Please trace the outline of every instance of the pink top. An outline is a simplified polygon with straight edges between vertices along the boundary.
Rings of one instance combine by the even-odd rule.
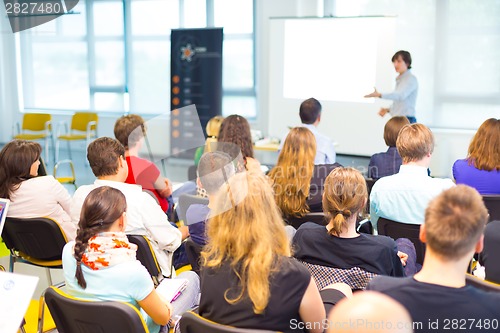
[[[8,217],[24,218],[45,217],[49,217],[56,221],[61,226],[65,233],[68,240],[73,240],[76,236],[77,225],[73,224],[70,217],[70,204],[71,198],[67,190],[52,176],[42,176],[29,179],[22,182],[19,187],[11,196],[11,201],[8,213]]]

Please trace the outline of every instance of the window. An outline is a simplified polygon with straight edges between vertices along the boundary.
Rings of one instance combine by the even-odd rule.
[[[20,33],[24,104],[26,109],[41,109],[71,111],[88,110],[103,112],[157,114],[170,109],[170,30],[178,28],[224,27],[223,60],[223,114],[241,113],[250,118],[256,118],[254,47],[254,0],[228,0],[81,0],[72,12],[48,23]]]

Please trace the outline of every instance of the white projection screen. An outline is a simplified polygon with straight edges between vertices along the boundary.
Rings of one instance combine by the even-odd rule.
[[[396,75],[390,58],[396,52],[395,45],[395,17],[357,17],[331,18],[270,18],[269,72],[268,111],[270,135],[282,138],[287,132],[289,127],[301,124],[298,112],[301,101],[310,97],[318,98],[323,107],[322,117],[318,130],[332,138],[336,143],[337,153],[367,156],[386,149],[383,139],[383,127],[389,116],[382,118],[376,114],[380,108],[389,106],[391,102],[378,99],[366,99],[362,96],[371,92],[375,85],[379,91],[390,91],[394,88]]]

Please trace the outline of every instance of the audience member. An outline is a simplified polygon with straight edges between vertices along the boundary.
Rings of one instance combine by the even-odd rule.
[[[309,98],[301,103],[299,110],[299,114],[302,124],[302,126],[307,128],[314,134],[316,141],[316,153],[314,161],[314,164],[318,165],[327,164],[334,164],[336,159],[336,154],[332,140],[328,137],[320,133],[317,128],[321,120],[322,107],[319,101],[314,98]],[[284,138],[281,142],[280,150],[282,149],[285,140]]]
[[[316,141],[312,132],[308,129],[304,127],[296,127],[291,129],[286,138],[279,155],[277,165],[269,172],[268,176],[273,182],[273,186],[276,202],[281,210],[283,217],[289,220],[295,218],[300,218],[310,212],[318,212],[322,211],[321,200],[325,178],[334,168],[340,165],[336,163],[331,165],[314,165],[314,160],[316,153]]]
[[[409,124],[408,118],[403,116],[396,116],[391,118],[390,118],[384,127],[384,140],[387,146],[389,147],[387,151],[375,154],[370,159],[368,170],[368,177],[376,180],[380,178],[398,173],[400,167],[402,163],[402,160],[397,150],[396,145],[397,138],[401,128],[408,124]]]
[[[208,121],[206,127],[206,139],[204,147],[198,147],[195,153],[194,162],[197,167],[200,159],[204,153],[213,151],[215,149],[221,125],[225,118],[221,116],[215,116]]]
[[[469,146],[467,158],[458,160],[453,164],[453,175],[457,184],[464,184],[476,188],[480,194],[500,194],[500,119],[490,118],[485,121],[479,128]]]
[[[234,145],[239,148],[238,154],[241,152],[244,162],[244,166],[237,166],[237,172],[241,171],[244,169],[249,170],[260,171],[260,163],[254,158],[252,138],[251,135],[250,126],[247,120],[243,117],[239,115],[230,115],[222,122],[219,133],[218,142],[235,144]],[[237,159],[237,153],[236,155],[232,148],[228,153],[233,159]],[[226,144],[223,149],[230,146]]]
[[[67,190],[52,176],[43,176],[37,177],[40,163],[41,145],[35,142],[22,140],[13,140],[5,145],[0,152],[0,197],[11,200],[8,217],[23,218],[48,217],[57,222],[64,232],[68,240],[74,239],[76,235],[76,227],[71,221],[70,214],[70,202],[71,198]]]
[[[90,144],[87,150],[87,157],[92,170],[97,179],[92,185],[80,186],[75,193],[71,202],[71,220],[77,225],[84,200],[93,189],[102,186],[109,186],[120,190],[126,197],[128,208],[128,222],[125,232],[129,234],[144,235],[150,240],[163,274],[168,277],[175,273],[171,270],[172,262],[172,254],[181,244],[182,239],[187,237],[187,227],[183,235],[180,230],[170,224],[167,216],[153,198],[142,190],[140,186],[125,183],[128,173],[128,168],[125,158],[125,149],[118,141],[107,137],[97,139]]]
[[[260,173],[247,172],[234,175],[216,195],[210,219],[207,225],[208,242],[202,254],[200,315],[215,322],[242,328],[250,328],[288,332],[295,331],[293,324],[303,323],[317,326],[309,332],[322,332],[320,323],[327,318],[320,294],[324,297],[326,303],[335,303],[346,295],[337,289],[329,289],[319,292],[314,281],[305,267],[290,257],[290,248],[279,210],[274,201],[272,189],[267,179]]]
[[[127,224],[126,210],[127,206],[125,196],[117,189],[105,185],[92,190],[85,199],[82,208],[76,240],[68,243],[64,248],[62,257],[65,281],[67,290],[70,295],[80,298],[97,301],[114,301],[127,302],[144,311],[143,315],[150,332],[159,332],[161,325],[166,325],[173,316],[179,315],[191,308],[197,302],[199,286],[199,279],[195,272],[184,272],[178,276],[188,280],[189,287],[171,304],[169,300],[165,300],[155,289],[151,278],[147,270],[136,258],[137,245],[129,243],[124,231]],[[170,280],[165,280],[161,283],[170,283]]]
[[[484,234],[484,248],[479,257],[479,262],[485,269],[485,280],[499,284],[500,284],[500,221],[493,221],[487,224]]]
[[[383,275],[398,276],[405,276],[402,263],[406,264],[407,255],[398,251],[395,241],[385,236],[377,236],[356,232],[356,218],[363,210],[367,200],[367,191],[365,179],[358,170],[351,168],[335,168],[325,180],[325,189],[323,195],[323,210],[329,221],[327,227],[310,222],[301,225],[297,231],[293,240],[294,256],[298,259],[312,264],[341,269],[349,269],[357,267],[367,272]]]
[[[443,332],[456,331],[461,327],[468,332],[497,332],[498,328],[494,321],[500,319],[500,294],[486,292],[466,285],[466,271],[473,254],[481,252],[483,245],[483,231],[489,215],[480,195],[475,189],[464,185],[459,185],[441,193],[431,201],[425,212],[425,223],[420,226],[420,240],[427,244],[425,257],[422,270],[412,277],[401,279],[386,277],[377,277],[371,281],[368,288],[386,294],[401,303],[410,313],[415,324],[414,329],[418,332]]]
[[[128,175],[125,182],[129,184],[136,184],[141,185],[143,189],[150,191],[153,193],[164,212],[168,212],[174,204],[171,198],[172,190],[172,184],[168,179],[161,176],[160,171],[155,164],[145,159],[138,157],[139,151],[143,145],[146,133],[146,126],[142,116],[131,114],[120,117],[116,122],[114,128],[114,134],[116,138],[125,148],[125,156],[128,167]]]
[[[373,226],[376,230],[378,218],[382,217],[399,222],[411,224],[422,224],[424,220],[424,213],[429,201],[444,190],[454,186],[453,180],[449,179],[430,178],[427,170],[429,166],[434,148],[434,138],[432,132],[423,124],[416,123],[402,127],[395,144],[403,162],[397,174],[379,179],[373,186],[370,197],[370,215]]]
[[[205,225],[209,215],[211,205],[213,205],[215,195],[227,180],[235,174],[236,170],[231,157],[226,153],[218,151],[204,153],[201,157],[198,166],[198,173],[197,184],[199,188],[205,189],[208,195],[209,205],[197,204],[193,204],[189,206],[186,212],[186,220],[188,226],[191,239],[196,243],[202,245],[206,245],[206,234]]]
[[[343,333],[347,332],[364,333],[413,333],[413,324],[409,313],[402,305],[386,295],[377,292],[369,291],[362,291],[354,294],[352,298],[345,299],[339,302],[331,312],[327,322],[327,333]]]

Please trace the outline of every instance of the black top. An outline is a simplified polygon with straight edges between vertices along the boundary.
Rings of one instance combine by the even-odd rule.
[[[404,278],[376,277],[370,283],[367,289],[379,291],[393,298],[402,304],[409,312],[414,323],[414,332],[430,332],[435,333],[444,332],[498,332],[500,328],[500,293],[489,293],[470,286],[459,288],[448,287],[416,281],[413,277]]]
[[[493,221],[487,224],[484,234],[484,248],[482,253],[480,254],[479,259],[480,264],[485,267],[485,276],[486,280],[500,284],[500,221]]]
[[[334,236],[328,234],[326,227],[309,222],[300,226],[293,239],[293,244],[294,256],[298,259],[313,264],[342,269],[349,269],[354,267],[358,267],[368,272],[381,275],[400,276],[404,276],[404,271],[400,259],[397,255],[397,249],[396,244],[393,239],[385,236],[376,236],[361,233],[358,237],[352,238],[342,238]]]
[[[340,163],[316,165],[314,165],[313,175],[311,179],[310,186],[309,196],[306,201],[309,207],[309,212],[322,212],[322,195],[324,190],[324,186],[325,180],[332,170],[338,167],[341,167],[342,165]]]
[[[215,322],[236,327],[289,332],[296,332],[291,329],[290,321],[300,322],[299,311],[300,304],[311,279],[311,275],[303,265],[292,258],[283,257],[275,267],[276,272],[271,275],[270,282],[270,289],[271,293],[269,302],[263,314],[254,314],[252,304],[247,294],[238,302],[230,305],[224,298],[224,293],[229,289],[228,296],[229,300],[236,297],[241,289],[237,276],[227,263],[217,269],[201,268],[201,296],[199,308],[199,314],[204,317]],[[291,325],[295,328],[299,325]]]

